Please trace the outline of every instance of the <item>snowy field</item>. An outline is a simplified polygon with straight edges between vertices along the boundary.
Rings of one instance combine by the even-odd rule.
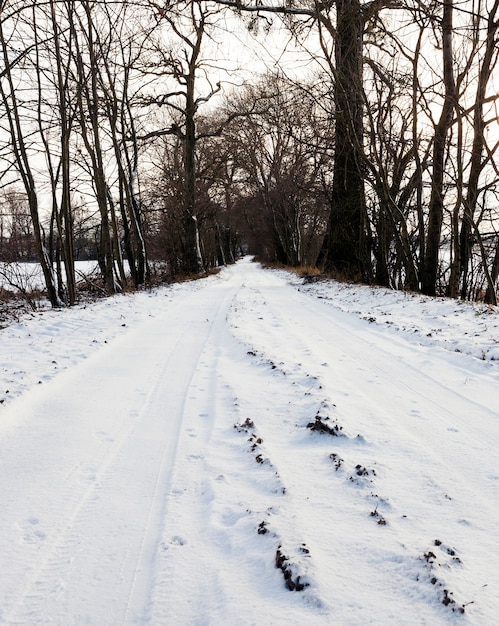
[[[123,294],[85,306],[30,314],[0,329],[0,624],[80,626],[155,625],[359,625],[450,624],[494,626],[499,616],[499,311],[490,307],[326,281],[308,285],[293,274],[267,270],[245,259],[207,279],[135,294]]]
[[[24,290],[28,292],[33,290],[44,289],[44,279],[41,267],[38,263],[32,263],[20,262],[10,263],[0,262],[0,286],[15,293]],[[96,261],[76,261],[75,266],[76,280],[82,279],[85,275],[89,275],[98,269],[98,265]]]

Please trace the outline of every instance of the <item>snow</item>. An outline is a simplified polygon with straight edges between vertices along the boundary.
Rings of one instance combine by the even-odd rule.
[[[9,263],[0,261],[0,287],[12,291],[16,293],[20,290],[32,291],[35,290],[42,290],[44,287],[44,276],[40,264],[33,262],[13,262]],[[96,261],[75,261],[75,272],[77,280],[79,280],[86,276],[90,276],[99,269]]]
[[[209,278],[134,294],[125,294],[69,309],[31,313],[0,330],[0,491],[3,497],[0,512],[0,624],[151,625],[266,624],[307,625],[496,624],[499,605],[498,533],[499,438],[499,316],[496,308],[329,281],[306,284],[294,274],[262,268],[247,258]]]

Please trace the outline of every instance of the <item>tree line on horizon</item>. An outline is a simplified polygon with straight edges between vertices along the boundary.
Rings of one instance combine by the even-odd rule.
[[[0,257],[2,261],[36,260],[41,264],[51,305],[71,305],[79,300],[75,261],[94,257],[98,261],[103,288],[108,292],[145,285],[159,262],[165,279],[194,275],[233,261],[244,250],[264,260],[296,267],[315,267],[335,277],[436,295],[484,300],[495,305],[499,273],[498,58],[499,0],[421,1],[417,0],[294,0],[267,4],[228,0],[152,1],[0,0]]]

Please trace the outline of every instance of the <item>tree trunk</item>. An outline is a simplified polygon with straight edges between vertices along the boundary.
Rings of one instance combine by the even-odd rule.
[[[484,301],[489,304],[497,305],[497,297],[495,289],[495,285],[499,276],[499,237],[496,244],[495,254],[490,274],[490,281],[489,281]]]
[[[359,0],[338,0],[336,4],[337,18],[335,53],[336,70],[334,87],[335,103],[335,153],[327,259],[326,267],[340,272],[350,277],[370,281],[372,274],[370,252],[367,235],[367,214],[362,163],[363,149],[363,33],[365,21]]]
[[[80,126],[83,140],[92,165],[92,180],[95,191],[95,197],[100,215],[100,240],[98,250],[98,262],[106,288],[110,292],[115,292],[117,288],[114,277],[114,259],[108,208],[107,187],[104,164],[104,159],[100,133],[101,133],[99,112],[100,100],[98,81],[99,65],[100,61],[99,54],[103,54],[94,38],[95,32],[95,26],[93,22],[92,7],[85,3],[84,7],[87,24],[87,32],[85,33],[87,49],[82,51],[77,44],[78,36],[78,27],[69,15],[70,27],[74,36],[74,53],[78,76],[81,86],[77,94],[77,102]],[[88,67],[84,64],[88,54]]]
[[[446,0],[443,4],[442,33],[443,43],[442,47],[443,55],[444,82],[445,94],[441,114],[435,130],[433,156],[433,163],[432,186],[430,199],[428,225],[422,275],[422,292],[427,295],[435,295],[438,275],[440,241],[444,210],[444,181],[445,159],[448,132],[452,123],[452,115],[456,102],[456,93],[453,67],[453,0]]]
[[[69,304],[74,305],[77,297],[76,290],[73,220],[71,202],[70,155],[70,138],[72,127],[72,122],[69,110],[67,77],[63,72],[69,72],[69,68],[64,66],[59,39],[60,35],[57,20],[55,2],[51,0],[50,5],[52,27],[54,35],[54,46],[57,75],[57,87],[59,98],[58,110],[59,110],[61,154],[60,159],[62,178],[62,190],[60,214],[57,221],[63,256],[66,278],[66,287]],[[56,191],[54,186],[54,206],[56,203],[55,195]]]
[[[16,94],[10,68],[9,50],[2,30],[2,20],[0,20],[0,41],[7,91],[0,80],[0,95],[4,106],[13,154],[16,168],[22,180],[28,200],[35,242],[35,247],[44,277],[47,295],[52,307],[58,307],[63,304],[58,297],[51,265],[44,244],[40,222],[37,191],[24,136]]]
[[[194,89],[195,77],[195,59],[187,77],[186,94],[184,150],[184,190],[185,194],[184,215],[184,233],[185,241],[184,258],[183,263],[186,273],[200,273],[204,267],[200,247],[199,227],[196,212],[196,165],[195,161],[196,141],[196,130],[195,117],[196,109]]]
[[[478,79],[478,84],[473,113],[473,140],[470,171],[466,196],[464,204],[464,212],[460,235],[460,271],[462,278],[461,297],[465,299],[468,291],[468,271],[473,242],[473,228],[476,207],[478,202],[479,190],[479,181],[483,166],[483,155],[485,140],[485,121],[483,115],[483,108],[486,96],[487,85],[491,76],[492,59],[496,53],[496,35],[499,25],[496,19],[496,14],[499,7],[499,0],[496,0],[488,15],[486,44]]]

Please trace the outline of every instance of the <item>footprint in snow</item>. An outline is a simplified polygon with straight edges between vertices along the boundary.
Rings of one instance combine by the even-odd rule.
[[[43,531],[38,528],[39,523],[39,519],[33,516],[29,516],[21,526],[22,532],[23,530],[22,538],[25,543],[31,544],[35,544],[45,540],[47,536]]]
[[[187,542],[183,537],[176,535],[171,538],[170,542],[172,545],[176,545],[181,546],[185,545]]]

